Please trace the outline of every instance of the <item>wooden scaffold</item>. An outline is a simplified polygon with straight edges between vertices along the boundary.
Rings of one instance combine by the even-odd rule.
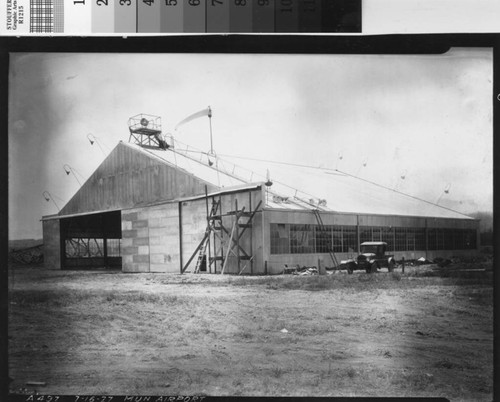
[[[252,228],[252,222],[263,201],[259,201],[255,209],[252,209],[251,200],[251,194],[249,194],[249,210],[247,211],[245,207],[238,209],[238,200],[235,200],[234,209],[225,213],[222,210],[222,197],[219,195],[218,199],[212,196],[212,205],[209,211],[208,203],[209,197],[206,195],[207,224],[204,236],[185,265],[182,269],[181,273],[186,272],[192,261],[197,257],[195,266],[192,272],[199,273],[204,263],[207,272],[224,274],[231,255],[236,259],[238,274],[242,274],[250,265],[250,273],[254,274],[253,263],[254,258],[253,253],[252,236],[251,232]],[[248,244],[244,247],[242,239],[247,230],[250,231]],[[231,223],[228,226],[228,219]]]

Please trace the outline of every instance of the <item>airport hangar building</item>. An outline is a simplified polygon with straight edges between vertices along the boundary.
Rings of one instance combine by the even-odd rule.
[[[43,216],[44,260],[48,269],[121,268],[123,272],[161,272],[176,273],[189,272],[263,274],[282,273],[284,265],[316,266],[319,262],[328,268],[333,266],[330,249],[338,261],[355,257],[361,243],[367,241],[384,241],[397,260],[459,256],[476,254],[479,248],[479,221],[455,211],[343,174],[323,174],[303,170],[296,173],[287,167],[290,182],[301,176],[315,178],[315,186],[326,197],[319,199],[281,183],[249,171],[216,157],[181,146],[176,142],[174,147],[147,137],[149,141],[120,142],[57,215]]]

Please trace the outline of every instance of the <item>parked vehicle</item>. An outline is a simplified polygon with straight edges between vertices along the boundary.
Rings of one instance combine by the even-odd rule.
[[[356,259],[352,259],[341,262],[341,265],[346,268],[349,274],[352,274],[354,270],[365,270],[366,273],[376,273],[378,269],[387,268],[389,272],[393,272],[396,265],[396,262],[393,255],[389,255],[385,254],[387,247],[387,243],[383,242],[363,242],[360,246],[360,253]]]

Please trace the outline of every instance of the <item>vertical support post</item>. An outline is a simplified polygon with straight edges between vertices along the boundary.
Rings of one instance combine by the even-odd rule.
[[[108,259],[108,254],[107,239],[105,236],[103,239],[103,248],[104,260],[104,264],[105,268],[109,268]]]
[[[253,229],[253,225],[252,223],[252,227],[250,230],[250,234],[249,238],[250,242],[250,254],[251,258],[250,263],[250,270],[252,276],[254,274],[253,269],[253,233],[254,233]],[[248,193],[249,195],[249,212],[252,213],[252,193],[251,189]]]
[[[182,232],[183,234],[182,227],[182,202],[181,200],[178,204],[179,216],[179,249],[180,257],[179,255],[180,265],[180,272],[182,275],[183,265],[183,256],[182,237]]]
[[[396,228],[394,227],[392,227],[393,244],[394,246],[393,245],[393,250],[396,251]]]
[[[429,247],[428,240],[428,227],[427,218],[425,218],[425,255],[426,261],[428,258],[428,251]]]
[[[212,114],[210,106],[208,106],[209,127],[210,129],[210,152],[213,156],[214,153],[213,148],[212,131],[212,124],[211,117],[212,119]]]
[[[223,266],[224,262],[223,257],[224,259],[223,240],[224,232],[222,228],[223,224],[223,220],[222,201],[222,195],[219,195],[219,215],[221,216],[220,223],[221,228],[220,231],[220,239],[221,243],[220,248],[221,262],[221,266]],[[214,269],[214,273],[216,273],[216,260],[215,262]],[[214,243],[214,257],[216,253],[215,245],[215,241]]]
[[[266,218],[265,214],[266,214],[265,210],[267,206],[267,186],[263,185],[265,186],[261,186],[261,200],[260,200],[263,205],[261,209],[261,215],[260,213],[261,223],[261,246],[260,250],[262,250],[261,256],[264,261],[267,261],[267,259],[270,254],[270,243],[268,248],[266,242],[266,233],[267,227]],[[267,270],[267,264],[265,269]],[[267,271],[266,273],[267,276]]]
[[[236,219],[235,224],[236,235],[237,255],[237,272],[240,272],[240,247],[239,226],[239,222],[240,214],[238,210],[238,201],[239,200],[235,199],[235,212],[236,210],[235,219]]]
[[[359,252],[360,252],[360,230],[359,215],[356,215],[357,219],[356,230],[357,241],[356,246],[356,251]]]
[[[86,244],[84,241],[84,243],[86,247],[86,255],[89,257],[91,257],[90,242],[90,238],[88,238]]]
[[[237,222],[236,219],[233,223],[233,226],[231,232],[231,236],[230,236],[228,244],[229,244],[226,257],[225,257],[221,272],[221,274],[224,274],[224,271],[228,260],[229,254],[231,251],[231,247],[233,239],[235,227]]]
[[[405,269],[405,259],[403,255],[402,260],[402,273],[404,273]]]
[[[268,275],[268,262],[269,261],[265,260],[265,265],[264,263],[265,271],[265,275]]]
[[[210,239],[211,235],[210,231],[207,241],[208,241],[207,250],[208,248],[208,255],[205,260],[205,270],[208,270],[211,274],[211,249],[210,247],[211,243]],[[206,204],[207,224],[207,229],[211,224],[211,217],[209,212],[208,203],[208,192],[207,185],[205,185],[205,196]],[[212,208],[213,210],[213,206],[212,204]]]
[[[61,219],[60,221],[59,219],[59,237],[60,251],[59,249],[60,255],[60,268],[61,270],[65,269],[66,265],[66,235],[67,231],[66,228],[67,226],[65,221]]]
[[[212,264],[213,266],[213,272],[216,273],[217,260],[216,249],[217,242],[215,234],[216,226],[216,220],[212,221],[213,238],[212,245],[213,249],[211,253],[212,257],[212,261],[210,265],[210,273],[212,273]],[[221,203],[219,202],[217,206],[216,214],[220,215]],[[215,197],[212,196],[211,201],[213,206],[216,201],[215,202]]]

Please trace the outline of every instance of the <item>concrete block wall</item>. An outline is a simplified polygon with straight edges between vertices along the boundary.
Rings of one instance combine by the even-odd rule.
[[[206,203],[205,199],[201,199],[197,200],[181,202],[182,237],[182,256],[183,266],[186,265],[192,255],[203,238],[207,226],[206,211]],[[190,264],[187,270],[193,270],[195,266],[197,258],[195,257]],[[209,208],[211,208],[211,204],[209,201]]]
[[[122,211],[122,271],[127,272],[166,272],[179,273],[182,268],[193,254],[204,235],[207,226],[205,198],[195,200],[185,201],[179,203],[175,202],[156,206],[130,209]],[[262,252],[263,248],[262,235],[263,231],[262,220],[262,213],[258,212],[253,221],[252,229],[247,229],[241,239],[241,245],[250,254],[250,242],[252,240],[254,260],[254,273],[264,273],[264,268]],[[256,207],[262,196],[260,189],[250,192],[245,192],[226,194],[222,196],[222,214],[234,209],[235,201],[238,200],[238,209],[244,207],[247,212],[250,208],[250,196],[252,208]],[[225,273],[238,273],[237,262],[235,258],[229,258]],[[224,217],[224,226],[231,231],[233,216]],[[190,264],[189,270],[194,268],[196,261],[196,256]],[[251,267],[249,262],[245,274],[251,274]],[[217,273],[222,269],[222,264],[218,262]],[[179,227],[179,219],[182,220],[182,231]],[[213,241],[210,246],[212,255],[214,246]],[[229,242],[229,236],[225,234],[225,241]],[[180,242],[182,235],[182,257]],[[208,208],[212,208],[210,199]],[[242,224],[247,219],[242,218]],[[242,268],[246,261],[242,261]]]
[[[149,240],[150,266],[151,272],[161,272],[180,273],[180,254],[179,207],[178,202],[150,208],[149,225]]]
[[[178,203],[170,203],[157,206],[131,209],[122,212],[122,271],[127,272],[180,272],[179,245],[179,230]]]
[[[47,269],[61,269],[61,259],[60,226],[60,222],[57,218],[53,220],[47,220],[42,222],[43,228],[44,250],[44,267]]]

